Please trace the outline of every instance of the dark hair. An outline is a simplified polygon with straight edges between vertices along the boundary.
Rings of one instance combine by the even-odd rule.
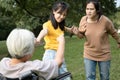
[[[65,21],[64,19],[62,22],[58,23],[57,22],[54,17],[53,11],[56,11],[60,9],[59,13],[60,12],[61,13],[66,10],[67,10],[68,13],[69,6],[66,2],[62,1],[56,1],[53,6],[52,9],[52,11],[50,15],[50,19],[55,30],[56,29],[58,28],[58,25],[62,31],[64,31]]]
[[[96,11],[99,16],[99,18],[102,14],[101,6],[99,0],[87,0],[86,5],[87,7],[87,4],[92,3],[94,4]]]

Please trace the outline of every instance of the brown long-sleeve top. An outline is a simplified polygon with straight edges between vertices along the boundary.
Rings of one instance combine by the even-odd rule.
[[[109,33],[119,44],[120,42],[119,34],[118,34],[116,29],[114,28],[113,24],[106,16],[102,15],[97,22],[93,23],[89,23],[85,20],[87,20],[87,17],[86,16],[82,17],[82,18],[79,25],[79,31],[81,31],[81,30],[85,25],[85,29],[87,29],[83,32],[81,32],[81,36],[78,37],[82,38],[84,36],[86,38],[86,42],[84,44],[84,58],[86,58],[97,61],[103,61],[110,60],[111,58],[110,44],[109,41]]]

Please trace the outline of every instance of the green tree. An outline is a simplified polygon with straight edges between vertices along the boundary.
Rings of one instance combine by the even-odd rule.
[[[55,1],[58,1],[56,0],[0,0],[0,6],[3,10],[2,9],[1,16],[3,16],[10,17],[12,21],[12,23],[16,25],[18,27],[26,28],[32,30],[37,28],[39,27],[40,29],[43,23],[44,22],[49,18],[49,14],[52,6]],[[65,25],[69,26],[74,25],[72,24],[78,25],[80,19],[85,13],[85,4],[86,0],[63,0],[66,1],[68,4],[69,2],[70,8],[69,13],[66,20],[67,24]],[[112,14],[116,12],[116,9],[114,0],[100,0],[104,14],[107,15],[107,16]]]

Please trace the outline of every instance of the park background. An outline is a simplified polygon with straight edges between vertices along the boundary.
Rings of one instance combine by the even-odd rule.
[[[25,28],[30,30],[34,32],[35,36],[37,36],[42,28],[42,24],[48,20],[51,8],[53,4],[56,0],[0,0],[0,59],[6,56],[8,56],[9,53],[8,53],[6,45],[6,39],[8,35],[11,30],[17,27],[21,28]],[[73,78],[73,80],[85,80],[85,76],[83,58],[83,45],[85,40],[83,39],[81,39],[81,40],[74,35],[71,38],[71,34],[67,33],[65,35],[66,40],[65,51],[65,56],[66,62],[68,69],[72,74]],[[79,26],[79,22],[82,16],[85,15],[85,4],[86,0],[62,0],[68,3],[69,3],[70,9],[68,15],[66,19],[66,26],[70,27],[73,25]],[[110,18],[115,26],[116,29],[119,30],[120,24],[120,6],[117,6],[116,8],[116,2],[119,0],[100,0],[101,6],[102,6],[103,14]],[[110,35],[111,48],[112,52],[111,70],[110,79],[113,80],[119,80],[120,76],[120,65],[119,67],[120,59],[120,49],[117,48],[117,44],[115,40],[114,41]],[[37,59],[41,59],[43,55],[44,51],[43,45],[39,45],[35,48],[35,52],[33,57],[32,60]],[[95,80],[100,80],[99,78],[99,74],[97,74],[97,79]],[[97,72],[99,72],[98,70],[97,68]]]

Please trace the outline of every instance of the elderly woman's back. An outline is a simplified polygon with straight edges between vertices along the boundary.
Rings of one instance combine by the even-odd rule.
[[[59,47],[57,52],[56,58],[55,60],[47,61],[41,61],[39,60],[29,61],[30,57],[31,58],[34,51],[34,43],[35,39],[34,35],[31,31],[24,29],[14,29],[9,35],[6,42],[7,43],[7,47],[10,54],[12,58],[7,58],[7,57],[2,59],[0,63],[0,73],[2,74],[6,77],[13,78],[18,78],[20,74],[30,70],[35,70],[39,71],[39,75],[44,76],[47,80],[54,77],[58,76],[58,67],[62,64],[64,53],[64,39],[61,35],[58,39],[59,43]],[[59,56],[58,58],[57,56],[58,54]],[[63,50],[62,52],[60,51]],[[63,41],[60,41],[61,40]]]

